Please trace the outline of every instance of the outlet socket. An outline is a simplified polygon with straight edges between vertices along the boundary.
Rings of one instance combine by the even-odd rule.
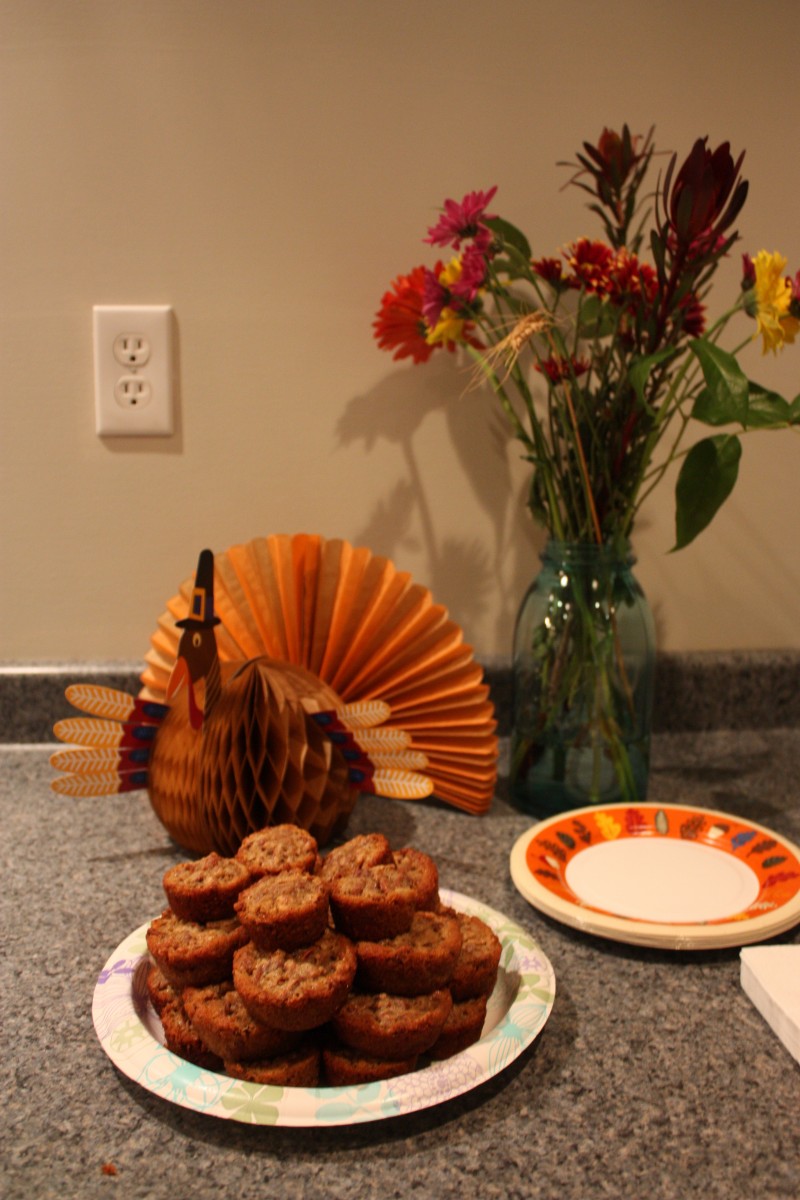
[[[124,367],[133,368],[139,368],[145,365],[149,360],[151,351],[149,340],[141,333],[121,333],[114,341],[113,350],[114,356],[118,363]]]
[[[170,306],[117,306],[97,305],[93,310],[96,432],[102,436],[171,436],[174,427],[173,405],[173,315]]]
[[[114,390],[115,399],[122,409],[143,407],[152,400],[152,388],[148,380],[137,376],[125,375],[118,380]]]

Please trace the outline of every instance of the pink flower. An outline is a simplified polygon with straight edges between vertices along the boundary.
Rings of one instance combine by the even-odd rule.
[[[452,282],[450,289],[453,296],[468,304],[474,301],[480,288],[484,285],[486,277],[486,260],[481,249],[474,244],[466,248],[461,258],[461,269],[459,277]]]
[[[462,240],[473,239],[480,248],[487,249],[491,239],[491,232],[481,220],[486,216],[485,209],[496,193],[498,187],[494,186],[487,191],[477,191],[468,193],[459,204],[450,198],[444,201],[443,214],[435,225],[429,228],[425,242],[432,245],[451,246],[456,249],[460,248]]]
[[[440,319],[442,309],[448,305],[450,298],[450,291],[440,279],[442,268],[441,264],[437,264],[437,271],[425,269],[422,293],[422,313],[429,328],[435,327]]]
[[[426,271],[424,280],[422,308],[425,319],[430,327],[435,327],[441,319],[442,310],[447,307],[457,315],[467,317],[472,314],[468,312],[485,280],[486,264],[482,253],[473,245],[468,247],[460,257],[455,257],[444,267],[440,262],[434,271]]]

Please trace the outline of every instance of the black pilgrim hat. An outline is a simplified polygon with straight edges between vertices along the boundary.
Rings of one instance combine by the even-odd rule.
[[[214,594],[213,590],[214,568],[214,557],[211,550],[205,548],[199,556],[194,586],[191,599],[189,616],[176,622],[178,628],[200,629],[210,628],[220,623],[220,619],[214,613]]]

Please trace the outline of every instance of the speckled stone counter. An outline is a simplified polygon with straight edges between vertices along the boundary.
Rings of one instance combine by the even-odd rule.
[[[339,1200],[407,1197],[520,1197],[743,1200],[800,1197],[800,1069],[740,989],[738,950],[675,953],[630,947],[575,932],[540,915],[516,892],[507,868],[511,844],[533,823],[498,796],[488,817],[472,818],[434,803],[412,804],[364,798],[356,807],[348,834],[382,828],[395,845],[412,844],[436,856],[443,885],[475,897],[518,922],[536,938],[556,970],[557,992],[552,1015],[532,1047],[500,1075],[460,1098],[421,1112],[360,1126],[314,1129],[255,1127],[196,1114],[147,1092],[120,1074],[104,1054],[92,1028],[91,1005],[97,973],[123,937],[162,909],[162,871],[183,857],[158,823],[143,792],[102,801],[59,799],[49,791],[50,769],[44,749],[1,749],[4,845],[2,993],[3,1095],[0,1191],[7,1200],[81,1197],[218,1200],[221,1196]],[[745,816],[800,841],[800,729],[657,735],[650,800],[698,804]],[[798,929],[776,940],[798,941]]]
[[[660,653],[657,658],[653,728],[659,732],[704,731],[714,729],[768,729],[778,727],[800,728],[800,650],[674,653]],[[142,664],[128,663],[77,664],[48,663],[31,666],[0,662],[0,742],[51,742],[53,722],[65,715],[64,687],[78,681],[93,682],[135,693],[140,686],[139,677]],[[511,673],[509,661],[502,659],[483,664],[501,734],[508,734],[511,722]]]

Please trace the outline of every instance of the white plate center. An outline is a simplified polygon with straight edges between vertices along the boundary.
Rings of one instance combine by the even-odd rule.
[[[566,880],[570,888],[584,903],[622,917],[675,924],[698,923],[729,918],[740,913],[758,897],[759,879],[748,865],[724,851],[691,841],[657,837],[634,837],[600,843],[574,856],[566,868]]]

